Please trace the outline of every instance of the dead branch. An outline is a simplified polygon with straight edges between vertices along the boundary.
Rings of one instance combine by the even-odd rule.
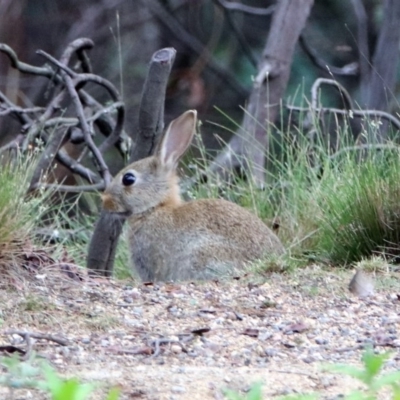
[[[154,53],[151,59],[145,83],[143,88],[141,101],[139,111],[139,115],[135,147],[130,159],[131,162],[148,156],[153,152],[164,125],[164,112],[165,94],[169,76],[176,53],[174,49],[170,48],[165,48]],[[89,246],[87,260],[87,267],[91,274],[110,277],[113,271],[115,256],[119,238],[121,234],[125,220],[120,217],[102,210],[94,230]]]
[[[286,108],[292,111],[299,112],[304,112],[306,113],[311,111],[320,117],[327,113],[338,114],[348,116],[349,118],[358,117],[365,117],[363,118],[371,117],[375,119],[383,119],[388,121],[394,125],[400,131],[400,120],[392,115],[386,112],[377,110],[361,110],[353,109],[349,110],[333,108],[317,107],[312,109],[305,107],[299,107],[290,105],[286,105]]]
[[[79,193],[83,192],[104,191],[105,187],[104,181],[96,184],[84,185],[70,185],[54,184],[50,184],[39,182],[34,186],[34,190],[39,188],[43,189],[60,191],[68,193]]]
[[[311,90],[311,108],[316,110],[319,106],[319,92],[321,85],[325,84],[333,86],[339,91],[342,96],[343,102],[346,109],[354,110],[353,102],[349,93],[340,83],[335,80],[324,78],[317,78],[313,84]]]
[[[26,109],[19,107],[10,107],[5,109],[3,110],[5,111],[0,111],[0,116],[4,116],[8,115],[12,113],[19,114],[24,114],[24,113],[28,114],[41,112],[45,109],[42,107],[38,107],[26,108]]]
[[[162,132],[164,127],[164,110],[165,94],[168,80],[175,57],[176,53],[175,49],[171,48],[165,48],[154,53],[151,59],[147,76],[143,88],[139,112],[138,124],[134,150],[129,161],[133,162],[152,154],[157,143],[159,136]]]
[[[56,343],[61,345],[62,346],[67,346],[69,342],[68,339],[67,339],[49,334],[38,333],[25,331],[14,330],[10,330],[5,332],[4,333],[4,334],[9,335],[18,335],[24,338],[24,336],[28,335],[33,338],[38,339],[42,339],[55,342]]]
[[[207,172],[225,178],[227,174],[243,164],[258,187],[263,187],[265,178],[264,173],[265,156],[268,145],[268,129],[274,122],[278,114],[280,103],[289,78],[291,62],[296,43],[305,24],[314,0],[304,0],[295,2],[288,0],[281,0],[276,6],[272,19],[271,27],[259,66],[258,71],[248,103],[239,134],[234,135],[228,144],[210,165]]]
[[[342,76],[354,76],[358,75],[359,71],[359,63],[355,62],[346,65],[342,67],[338,67],[330,65],[324,60],[319,57],[315,49],[310,46],[306,39],[304,35],[301,35],[299,39],[299,43],[301,47],[304,52],[309,58],[312,63],[323,71],[330,74]]]
[[[289,105],[285,105],[289,110],[298,112],[311,113],[317,116],[318,119],[326,113],[330,113],[344,115],[350,118],[357,117],[361,117],[366,118],[371,117],[375,119],[383,119],[389,122],[399,130],[400,130],[400,119],[384,111],[376,110],[371,110],[355,109],[355,107],[348,91],[338,82],[332,79],[318,78],[312,86],[311,93],[311,103],[309,107],[298,107]],[[320,107],[319,94],[322,84],[333,86],[338,89],[343,97],[344,109]]]
[[[45,129],[51,126],[56,126],[58,131],[64,126],[75,126],[79,127],[82,123],[82,113],[76,118],[53,117],[55,113],[59,112],[61,102],[67,93],[71,96],[71,86],[68,91],[65,82],[63,71],[74,77],[76,90],[82,106],[93,108],[94,114],[91,118],[86,118],[88,123],[94,122],[106,139],[101,144],[98,152],[94,147],[93,139],[87,135],[88,129],[81,129],[84,138],[88,139],[87,145],[90,149],[100,170],[107,176],[106,164],[98,158],[109,148],[115,144],[121,154],[126,154],[130,147],[130,140],[123,131],[124,107],[118,92],[112,84],[102,78],[90,73],[89,60],[85,51],[92,47],[93,43],[90,39],[82,38],[74,41],[68,45],[59,61],[49,55],[38,52],[55,66],[57,70],[53,70],[48,66],[39,68],[20,62],[15,53],[9,46],[0,44],[0,50],[9,57],[11,65],[23,72],[36,75],[44,76],[50,79],[57,85],[61,84],[65,85],[52,100],[44,111],[42,110],[41,115],[33,120],[28,117],[29,113],[26,109],[13,105],[2,93],[0,99],[4,104],[2,113],[12,115],[25,125],[22,133],[26,132],[25,140],[19,140],[18,144],[26,151],[33,140],[38,136],[49,149],[38,164],[37,170],[34,175],[35,179],[31,183],[31,189],[40,186],[36,179],[43,174],[42,166],[50,166],[48,155],[52,153],[51,149],[60,148],[63,139],[58,139],[59,146],[55,145],[57,141],[54,132],[51,136],[52,140],[50,146]],[[64,153],[59,155],[62,149],[56,152],[55,158],[73,172],[76,172],[92,183],[99,183],[97,176]],[[82,89],[87,82],[91,82],[103,86],[108,92],[113,101],[111,107],[104,107]],[[74,52],[81,61],[81,66],[84,72],[79,74],[72,70],[67,65]],[[12,140],[12,144],[4,146],[0,152],[16,147],[17,142]],[[116,123],[109,115],[112,110],[117,110]],[[37,107],[29,111],[40,111]],[[67,187],[60,185],[60,190]],[[74,103],[76,109],[76,97]]]
[[[21,72],[34,75],[43,76],[51,79],[55,78],[53,70],[47,67],[35,67],[25,63],[19,61],[17,56],[15,52],[6,44],[0,43],[0,52],[1,52],[8,56],[12,67],[20,71]]]

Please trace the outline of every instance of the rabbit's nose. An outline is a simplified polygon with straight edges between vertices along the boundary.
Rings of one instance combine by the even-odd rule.
[[[101,196],[103,205],[103,209],[110,211],[117,211],[117,207],[118,208],[116,203],[113,199],[111,195],[108,193],[102,193]]]

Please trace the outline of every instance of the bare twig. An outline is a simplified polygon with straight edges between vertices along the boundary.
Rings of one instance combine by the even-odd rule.
[[[19,122],[24,125],[22,134],[0,149],[1,152],[21,146],[23,151],[27,150],[34,138],[39,137],[47,147],[38,163],[31,182],[30,189],[44,186],[66,191],[93,190],[103,189],[110,178],[110,174],[101,154],[111,146],[115,144],[121,153],[125,154],[130,146],[129,139],[122,130],[124,118],[124,105],[121,100],[118,92],[112,84],[106,80],[91,73],[89,61],[85,51],[93,46],[93,42],[89,39],[83,38],[72,41],[67,47],[59,61],[46,53],[39,50],[40,54],[56,67],[55,71],[48,66],[40,68],[34,67],[19,61],[14,51],[8,45],[0,45],[0,51],[9,57],[12,66],[23,72],[47,77],[57,84],[64,84],[45,109],[36,107],[28,108],[17,107],[0,92],[1,111],[0,115],[11,115],[18,118]],[[101,174],[106,178],[104,183],[98,175],[67,154],[61,147],[70,138],[65,128],[74,126],[81,128],[83,135],[84,141],[91,150]],[[67,185],[43,185],[38,180],[50,166],[54,158],[73,172],[95,185],[91,188],[85,185],[74,188]],[[113,101],[112,106],[104,107],[86,92],[82,88],[86,82],[92,82],[103,86],[108,92]],[[79,118],[68,118],[53,115],[60,110],[60,105],[66,93],[70,94]],[[94,144],[91,134],[90,123],[94,123],[106,137],[98,150]],[[81,61],[84,73],[78,73],[67,66],[74,52]],[[86,117],[83,110],[82,103],[94,111],[92,117]],[[113,110],[117,110],[116,123],[109,115]],[[29,113],[40,113],[39,117],[34,120],[29,117]],[[57,127],[50,136],[45,130],[53,126]],[[67,79],[74,81],[68,84]]]
[[[39,183],[34,186],[34,189],[40,188],[45,189],[51,189],[68,193],[76,193],[87,192],[102,191],[106,188],[104,182],[96,183],[98,184],[86,185],[78,185],[80,186],[70,185]]]
[[[37,113],[45,110],[44,109],[43,107],[21,108],[23,107],[7,107],[9,108],[5,108],[4,111],[1,111],[0,109],[0,116],[4,116],[8,115],[12,113],[19,114],[26,114]]]
[[[392,115],[386,112],[377,110],[359,110],[355,109],[347,110],[343,109],[318,107],[316,108],[298,107],[296,106],[286,105],[286,108],[292,111],[301,112],[309,112],[311,111],[321,115],[325,113],[329,113],[345,115],[351,117],[355,116],[358,117],[372,117],[378,119],[383,119],[387,120],[393,124],[400,131],[400,120]]]
[[[164,344],[168,344],[173,343],[181,344],[179,340],[166,338],[159,338],[150,341],[150,346],[154,347],[154,352],[152,356],[152,358],[154,358],[158,356],[160,352],[160,345]]]
[[[112,87],[112,85],[104,80],[94,76],[87,76],[92,74],[77,74],[45,52],[41,50],[37,51],[37,53],[43,56],[53,63],[61,69],[61,76],[63,77],[67,90],[76,110],[79,122],[83,132],[86,144],[95,158],[100,173],[103,178],[106,187],[108,185],[111,179],[111,175],[102,155],[100,151],[93,141],[89,126],[85,116],[82,104],[75,86],[83,81],[93,80],[107,88],[111,92],[116,89]]]
[[[56,160],[61,164],[71,170],[72,172],[77,174],[89,182],[96,184],[100,185],[101,180],[99,176],[90,169],[85,167],[74,159],[75,158],[70,157],[68,153],[64,149],[60,149],[56,155]],[[94,188],[94,190],[102,190],[98,189]],[[101,184],[104,186],[104,183]]]
[[[24,125],[27,124],[31,123],[31,120],[29,116],[25,113],[21,113],[15,112],[13,115],[17,118],[20,123]],[[9,108],[17,109],[18,107],[11,101],[0,91],[0,101],[1,101],[6,104]]]
[[[54,72],[51,68],[47,67],[35,67],[31,65],[22,62],[18,60],[18,58],[16,54],[12,48],[5,44],[0,43],[0,52],[2,52],[8,56],[10,60],[12,67],[19,70],[21,72],[34,75],[44,76],[50,78],[54,78]]]
[[[77,53],[78,57],[82,57],[82,52],[89,49],[93,48],[94,44],[92,40],[87,38],[79,38],[70,43],[65,50],[62,55],[60,59],[60,63],[67,66],[73,53]],[[86,72],[87,66],[83,66],[84,71]]]
[[[319,57],[317,53],[308,43],[304,36],[305,35],[301,35],[299,39],[299,43],[302,49],[309,58],[313,64],[322,70],[326,72],[334,75],[347,76],[354,76],[358,75],[359,69],[359,63],[355,62],[348,64],[342,67],[338,67],[330,65],[325,61]]]
[[[319,106],[319,90],[322,84],[330,85],[336,87],[339,91],[342,96],[344,105],[346,109],[354,109],[353,102],[349,93],[340,83],[335,80],[324,78],[317,78],[313,84],[311,90],[311,108],[316,110]]]
[[[116,143],[122,131],[124,119],[124,105],[115,86],[105,79],[93,74],[88,73],[78,74],[66,66],[62,64],[52,56],[41,50],[36,51],[41,55],[57,66],[62,70],[61,74],[64,78],[71,97],[75,98],[75,107],[79,103],[81,109],[82,105],[79,99],[79,96],[72,96],[71,91],[72,86],[67,83],[70,79],[74,78],[73,88],[77,92],[75,88],[87,82],[94,82],[105,88],[109,93],[114,102],[118,103],[117,111],[118,109],[117,121],[113,131],[104,142],[100,145],[98,155],[97,152],[97,146],[95,151],[91,142],[87,142],[87,144],[96,158],[100,166],[105,163],[101,161],[98,157],[102,158],[101,153],[103,153],[110,147]],[[83,125],[82,129],[85,134],[85,128]],[[80,119],[81,124],[85,122]],[[78,120],[79,118],[79,111],[78,113]]]
[[[28,335],[33,338],[38,339],[42,339],[50,341],[52,341],[63,346],[67,346],[69,342],[67,339],[61,337],[48,334],[37,333],[24,331],[14,330],[11,330],[4,332],[4,334],[9,335],[18,335],[22,337],[26,335]]]

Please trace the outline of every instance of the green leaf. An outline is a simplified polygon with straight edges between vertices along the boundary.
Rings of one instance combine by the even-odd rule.
[[[373,378],[378,375],[382,368],[385,362],[389,357],[391,353],[378,354],[374,354],[372,348],[367,348],[362,357],[365,368],[367,374],[366,376],[368,380],[367,383],[371,383]]]
[[[376,400],[375,398],[365,394],[365,392],[360,391],[356,390],[358,391],[354,391],[349,394],[345,396],[343,400]]]
[[[107,400],[118,400],[120,392],[120,389],[115,387],[111,389],[106,399]]]
[[[333,365],[329,365],[325,368],[329,371],[335,372],[350,376],[359,380],[365,383],[367,383],[368,378],[367,375],[365,371],[358,368],[350,365],[340,364],[337,364]]]
[[[46,380],[39,382],[39,387],[43,390],[49,391],[53,396],[54,397],[59,392],[61,385],[62,387],[63,382],[57,375],[53,369],[47,364],[43,364],[42,366],[44,377],[45,375],[45,379]]]
[[[247,398],[249,400],[262,400],[262,385],[261,383],[257,383],[253,385],[251,389],[248,393]]]
[[[223,391],[224,396],[229,400],[244,400],[244,398],[236,392],[232,390],[228,389],[227,389]]]
[[[88,396],[94,389],[94,385],[90,384],[82,384],[75,378],[64,381],[59,388],[59,390],[56,396],[53,395],[53,400],[85,400]]]
[[[400,371],[396,371],[394,372],[386,373],[386,374],[380,377],[375,379],[371,386],[373,389],[378,390],[384,386],[387,386],[400,383]]]
[[[400,385],[396,384],[392,384],[393,394],[393,400],[400,400]]]

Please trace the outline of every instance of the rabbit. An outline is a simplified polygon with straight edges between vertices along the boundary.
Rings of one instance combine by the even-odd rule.
[[[249,211],[232,202],[220,199],[203,199],[186,202],[181,199],[177,171],[178,162],[191,143],[196,130],[197,112],[190,109],[170,123],[157,148],[154,155],[133,163],[118,173],[102,195],[103,208],[109,212],[118,214],[128,219],[131,257],[140,278],[144,281],[168,281],[211,280],[236,274],[247,263],[260,258],[265,254],[281,254],[285,251],[279,239],[263,222]]]

